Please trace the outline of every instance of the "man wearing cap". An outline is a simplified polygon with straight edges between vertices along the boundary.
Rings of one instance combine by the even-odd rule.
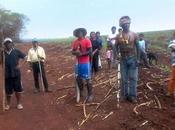
[[[7,104],[5,108],[5,110],[9,110],[10,109],[10,105],[11,97],[14,91],[16,96],[17,102],[17,109],[23,109],[23,107],[21,103],[21,93],[23,92],[23,88],[21,82],[21,77],[19,61],[21,59],[25,59],[26,55],[19,50],[13,47],[13,43],[12,39],[8,38],[6,38],[3,43],[5,48],[4,47],[5,61],[5,89],[7,100]]]
[[[117,52],[121,54],[120,60],[121,64],[120,70],[121,72],[121,96],[123,100],[127,100],[134,103],[137,102],[137,89],[138,73],[139,55],[139,48],[137,40],[137,36],[135,32],[130,31],[130,26],[131,20],[128,16],[124,16],[120,18],[119,22],[120,27],[123,29],[122,34],[118,35],[117,34],[116,41]]]
[[[84,83],[83,85],[83,81],[84,79],[86,83],[85,84],[87,87],[88,97],[87,95],[86,101],[91,102],[92,102],[93,98],[93,90],[92,92],[93,86],[92,88],[91,72],[90,57],[92,54],[92,46],[91,41],[87,38],[85,38],[85,37],[87,33],[86,29],[82,28],[77,28],[79,29],[75,29],[73,33],[74,35],[77,39],[73,42],[72,47],[72,53],[75,57],[76,56],[77,61],[76,64],[76,72],[77,76],[76,79],[78,86],[80,90],[80,95],[82,98],[83,94],[83,89]]]
[[[39,74],[40,74],[42,78],[41,82],[42,81],[44,86],[41,87],[44,87],[46,93],[47,92],[51,92],[48,88],[48,84],[45,71],[44,64],[46,57],[44,49],[40,46],[39,47],[38,42],[35,38],[32,42],[32,47],[30,50],[29,48],[28,55],[27,61],[29,62],[31,69],[32,67],[33,73],[35,87],[35,91],[33,92],[37,93],[40,92],[39,79]]]

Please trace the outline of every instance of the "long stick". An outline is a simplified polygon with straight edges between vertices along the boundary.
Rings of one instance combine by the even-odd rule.
[[[39,57],[38,58],[39,62],[38,60],[40,73],[41,86],[42,91],[44,92],[44,88],[43,77],[41,66],[41,62],[39,58]],[[36,49],[37,53],[37,55],[38,57],[39,55],[37,48],[38,50],[38,46]]]
[[[3,50],[2,52],[2,110],[5,111],[5,99],[6,101],[5,94],[5,54]],[[3,28],[1,30],[2,42],[4,41]],[[4,47],[3,42],[2,44],[1,42],[3,49]]]
[[[117,91],[118,89],[117,96],[117,108],[121,107],[120,106],[120,92],[119,87],[120,89],[121,81],[120,83],[121,77],[120,66],[120,62],[119,60],[118,65],[117,78],[117,88],[118,86]]]

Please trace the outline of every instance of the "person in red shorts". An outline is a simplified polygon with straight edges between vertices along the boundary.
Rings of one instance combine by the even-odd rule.
[[[76,72],[77,76],[76,79],[78,86],[80,90],[80,95],[82,98],[83,94],[83,80],[85,80],[87,88],[88,95],[86,99],[87,102],[91,102],[93,99],[92,85],[91,74],[90,56],[92,55],[92,46],[91,41],[87,38],[85,38],[85,37],[87,33],[86,29],[82,28],[77,28],[79,29],[75,29],[73,33],[74,36],[78,38],[73,42],[72,47],[72,53],[75,57],[76,56],[77,61],[76,66]]]

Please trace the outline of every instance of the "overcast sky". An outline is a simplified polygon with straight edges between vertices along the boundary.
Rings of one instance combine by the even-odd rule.
[[[147,31],[159,30],[170,29],[175,29],[175,0],[114,0],[0,0],[0,5],[7,9],[17,12],[25,14],[30,20],[26,27],[27,32],[21,37],[26,38],[31,38],[35,37],[40,38],[56,38],[72,36],[72,32],[75,28],[79,27],[83,27],[87,28],[88,32],[93,31],[99,31],[103,34],[110,34],[110,28],[115,25],[118,29],[118,21],[121,16],[125,15],[129,15],[132,21],[131,25],[131,29],[136,32]]]

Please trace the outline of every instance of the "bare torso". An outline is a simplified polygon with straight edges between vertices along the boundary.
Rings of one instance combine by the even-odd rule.
[[[124,31],[122,34],[118,34],[116,38],[116,43],[120,51],[122,59],[123,58],[130,56],[136,56],[137,54],[137,50],[136,52],[137,48],[136,47],[137,37],[136,33],[129,31],[128,33],[124,33]]]

